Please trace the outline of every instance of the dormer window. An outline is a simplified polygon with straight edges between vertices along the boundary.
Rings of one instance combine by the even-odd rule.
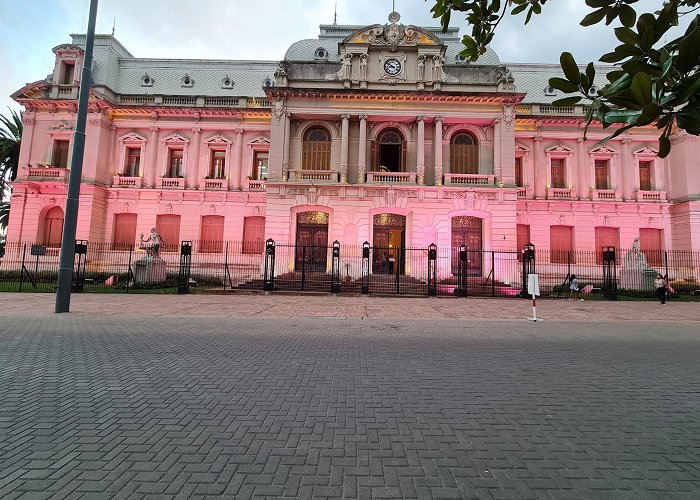
[[[272,80],[269,78],[271,77],[266,77],[263,82],[263,86],[265,87],[269,87],[272,86]]]
[[[181,82],[181,86],[184,87],[192,87],[194,83],[194,80],[187,73],[182,77]]]
[[[589,90],[589,96],[597,96],[598,94],[598,88],[595,86],[591,86]]]
[[[228,89],[229,89],[233,88],[234,84],[234,82],[228,74],[222,78],[221,83],[221,88]]]
[[[153,78],[152,78],[147,74],[149,73],[146,73],[142,76],[141,81],[141,86],[144,87],[152,87],[154,82]]]
[[[74,83],[74,79],[75,65],[74,61],[64,61],[62,64],[62,73],[60,81],[60,84],[65,85],[71,85]]]
[[[328,58],[328,51],[323,47],[318,47],[315,51],[315,59],[318,60],[324,60]]]
[[[544,95],[547,96],[554,96],[556,95],[556,91],[553,86],[548,86],[544,88]]]

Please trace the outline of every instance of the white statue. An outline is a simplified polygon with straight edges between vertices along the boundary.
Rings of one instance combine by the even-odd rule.
[[[360,80],[365,81],[367,80],[368,60],[368,55],[363,53],[360,57]]]
[[[338,71],[337,76],[337,80],[350,80],[351,76],[353,54],[349,53],[345,53],[341,58],[342,65],[340,70]]]
[[[418,78],[418,82],[423,82],[425,77],[425,63],[426,55],[422,54],[418,56],[417,64]]]
[[[432,82],[441,82],[443,79],[442,69],[442,65],[444,62],[444,58],[439,55],[433,55],[432,74]]]
[[[648,263],[646,257],[644,253],[640,251],[640,238],[635,238],[632,245],[631,249],[627,252],[624,259],[625,265],[628,268],[633,268],[643,270],[649,268]]]
[[[144,235],[142,232],[140,235],[140,248],[145,250],[148,256],[155,257],[159,257],[160,248],[164,243],[156,228],[151,228],[150,234],[148,238],[144,240]]]

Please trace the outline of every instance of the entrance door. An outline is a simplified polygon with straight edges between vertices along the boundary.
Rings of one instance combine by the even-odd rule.
[[[392,274],[398,271],[400,274],[404,274],[405,268],[405,217],[393,214],[380,214],[374,216],[372,268],[373,273],[378,273]]]
[[[464,244],[467,249],[468,271],[468,276],[482,276],[482,258],[483,254],[482,239],[482,219],[475,217],[468,217],[460,216],[452,218],[452,271],[455,276],[458,272],[459,258],[459,247]]]
[[[296,247],[295,260],[295,269],[298,273],[303,269],[308,272],[325,272],[326,268],[328,248],[328,221],[327,214],[322,212],[305,212],[297,215]]]

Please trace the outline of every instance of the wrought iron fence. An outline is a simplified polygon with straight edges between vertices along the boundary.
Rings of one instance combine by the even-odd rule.
[[[524,267],[522,250],[492,250],[461,247],[376,247],[369,245],[298,245],[269,242],[215,241],[193,241],[157,250],[108,243],[86,242],[84,252],[75,256],[74,290],[85,292],[124,293],[184,293],[195,290],[223,290],[286,292],[305,292],[426,296],[430,295],[445,296],[513,297],[522,296],[528,272],[537,272],[542,297],[568,298],[570,278],[576,275],[584,299],[654,299],[653,281],[657,272],[665,276],[674,291],[669,300],[700,300],[700,252],[676,251],[640,252],[636,249],[621,251],[616,248],[607,263],[602,252],[559,252],[535,249],[534,260]],[[7,243],[0,251],[0,291],[54,292],[58,273],[59,248],[35,243]]]

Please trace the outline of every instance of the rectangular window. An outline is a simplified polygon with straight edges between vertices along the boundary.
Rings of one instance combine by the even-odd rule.
[[[515,179],[516,187],[524,187],[523,176],[522,157],[515,157]]]
[[[138,177],[140,174],[140,166],[141,148],[127,148],[126,153],[126,163],[124,173],[125,176],[130,177]]]
[[[69,140],[55,140],[53,144],[52,159],[52,166],[57,167],[63,168],[67,168],[68,164]]]
[[[649,228],[640,228],[640,251],[646,256],[647,262],[650,266],[662,266],[664,261],[663,256],[663,237],[661,229]]]
[[[212,153],[209,177],[213,179],[225,179],[225,163],[226,151],[213,151]]]
[[[168,168],[167,172],[166,177],[172,178],[176,178],[183,177],[183,155],[184,153],[182,149],[169,149]]]
[[[608,160],[595,160],[595,188],[599,190],[604,190],[609,189],[608,176]]]
[[[267,179],[268,175],[268,163],[269,153],[256,153],[255,158],[255,163],[254,167],[253,178],[257,180],[262,180]]]
[[[72,63],[67,63],[63,62],[63,77],[60,83],[64,85],[72,85],[74,82],[74,73],[75,65]]]
[[[215,215],[209,215],[207,216],[202,216],[199,251],[202,252],[217,253],[221,253],[223,249],[224,217]]]
[[[575,260],[573,251],[574,247],[573,236],[573,227],[569,226],[550,226],[550,263],[575,263]]]
[[[265,217],[255,216],[250,217],[245,217],[244,220],[243,241],[242,250],[244,254],[262,254],[264,247],[264,239]]]
[[[136,234],[137,214],[129,213],[123,213],[114,215],[114,226],[112,242],[112,250],[128,250],[134,247],[136,240]]]
[[[639,161],[639,171],[640,185],[639,189],[643,191],[652,191],[651,178],[651,161]]]
[[[161,238],[161,251],[179,251],[180,245],[179,237],[180,229],[180,215],[172,214],[163,214],[161,215],[157,215],[156,222],[156,228]]]
[[[595,227],[595,244],[596,264],[603,264],[602,253],[604,247],[614,247],[616,252],[616,259],[619,263],[620,254],[619,241],[619,228],[609,227]]]
[[[518,261],[522,261],[522,250],[527,243],[530,243],[530,226],[522,224],[517,224],[517,237]]]
[[[565,188],[564,167],[564,159],[551,159],[551,187],[556,188]]]

